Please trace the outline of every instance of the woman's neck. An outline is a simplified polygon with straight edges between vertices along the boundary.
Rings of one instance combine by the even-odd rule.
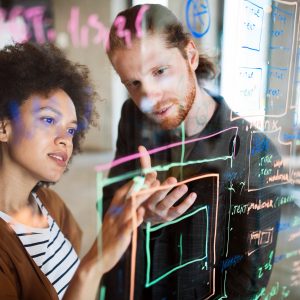
[[[23,208],[30,207],[30,203],[31,192],[34,187],[36,183],[31,177],[24,173],[21,169],[16,167],[14,164],[10,163],[6,160],[2,160],[0,168],[0,179],[1,177],[0,186],[0,210],[5,213],[10,215],[19,213]]]
[[[13,218],[17,222],[31,227],[40,228],[47,228],[48,226],[47,218],[42,214],[37,203],[33,197],[32,192],[31,194],[32,189],[24,185],[24,182],[19,182],[16,180],[7,182],[11,182],[5,185],[6,180],[1,180],[0,185],[0,210]],[[11,188],[12,183],[13,181],[13,185]],[[0,171],[0,176],[2,175]]]
[[[46,218],[42,215],[37,203],[32,197],[32,191],[38,182],[37,180],[18,164],[12,160],[6,151],[2,151],[2,158],[0,164],[0,210],[10,216],[16,221],[25,225],[33,227],[38,227],[43,228],[48,226]]]

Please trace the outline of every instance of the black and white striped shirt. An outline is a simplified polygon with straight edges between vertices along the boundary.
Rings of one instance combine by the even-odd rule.
[[[48,224],[48,228],[36,228],[27,226],[16,222],[8,215],[0,211],[0,217],[10,225],[31,257],[52,284],[57,292],[59,299],[62,299],[68,285],[74,274],[75,273],[80,262],[78,257],[70,242],[68,240],[63,234],[35,193],[32,194],[42,212],[43,215],[47,217]]]

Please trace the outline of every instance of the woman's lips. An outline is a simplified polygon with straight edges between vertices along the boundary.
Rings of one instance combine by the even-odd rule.
[[[62,167],[66,167],[67,163],[67,161],[68,157],[66,153],[62,152],[58,152],[54,153],[49,153],[48,156],[53,160],[60,166]]]

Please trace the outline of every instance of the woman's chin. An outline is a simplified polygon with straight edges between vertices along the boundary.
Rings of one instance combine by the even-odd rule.
[[[63,174],[54,174],[56,175],[48,176],[43,178],[42,177],[40,181],[45,183],[48,184],[54,184],[56,183],[61,179],[62,175]]]

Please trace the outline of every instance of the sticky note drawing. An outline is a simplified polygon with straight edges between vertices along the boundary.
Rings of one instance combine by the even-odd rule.
[[[266,115],[277,117],[284,116],[287,112],[292,100],[293,78],[292,80],[295,61],[294,63],[295,48],[295,42],[297,38],[297,21],[296,17],[298,8],[296,2],[277,1],[273,1],[272,12],[272,29],[270,41],[270,55],[269,59],[270,63],[268,73],[267,102]]]
[[[296,2],[290,2],[280,1],[274,1],[272,13],[272,20],[273,25],[271,33],[272,37],[271,46],[272,49],[279,49],[277,48],[286,49],[291,49],[293,45],[293,39],[295,28],[294,29],[295,23],[295,18],[296,6],[297,6]]]
[[[241,36],[241,48],[247,48],[251,50],[260,51],[261,45],[262,28],[263,24],[264,16],[264,9],[260,6],[256,4],[252,1],[245,0],[241,2],[242,6],[241,29],[242,27]]]
[[[238,85],[240,88],[240,92],[238,96],[240,100],[240,105],[235,107],[235,112],[241,117],[245,116],[258,115],[263,115],[264,111],[265,104],[261,101],[262,81],[262,68],[241,67],[239,70],[239,77],[238,75],[239,81]],[[243,105],[247,102],[247,106]]]

